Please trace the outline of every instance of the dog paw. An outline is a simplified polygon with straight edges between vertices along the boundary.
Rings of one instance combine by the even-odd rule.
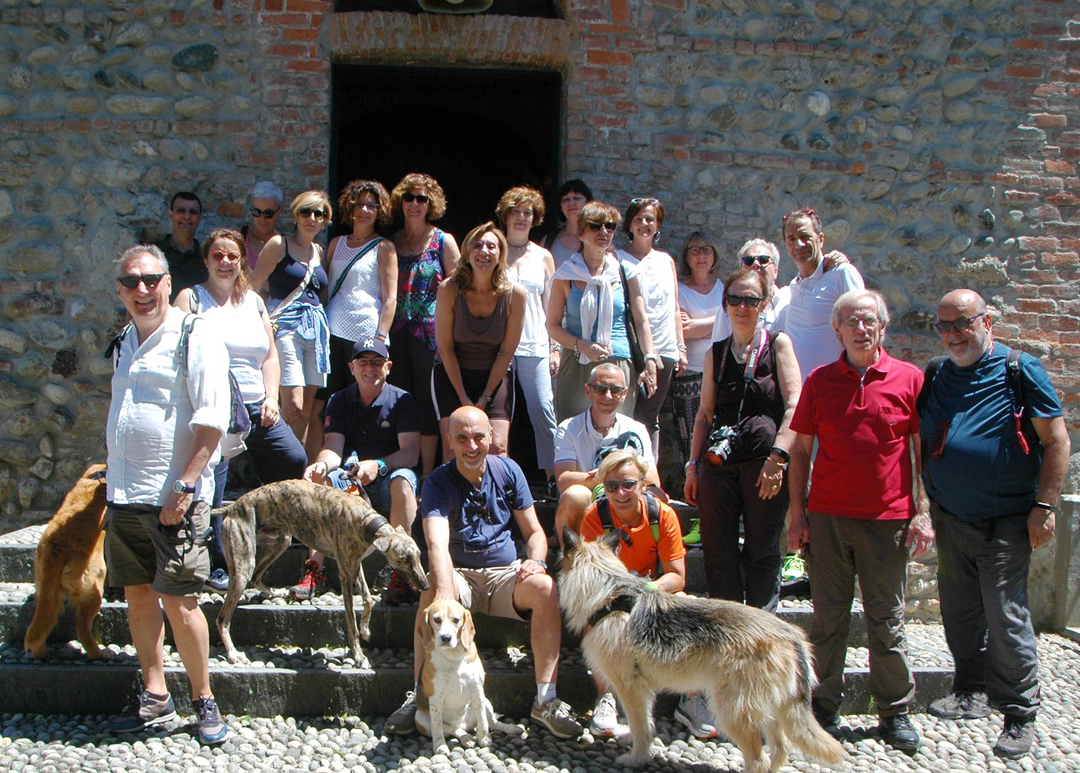
[[[647,755],[640,755],[633,752],[629,752],[618,756],[615,760],[615,764],[627,767],[640,767],[649,761],[650,757]]]
[[[246,655],[238,651],[235,651],[227,653],[227,660],[232,664],[246,664],[250,662]]]
[[[475,746],[480,747],[487,747],[491,745],[491,734],[480,736],[475,737]]]
[[[449,748],[448,744],[442,743],[434,749],[434,754],[449,755]]]

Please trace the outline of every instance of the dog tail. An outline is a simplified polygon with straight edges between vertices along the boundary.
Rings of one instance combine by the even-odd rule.
[[[811,706],[812,693],[817,681],[813,668],[810,645],[802,638],[797,645],[798,669],[798,692],[796,698],[789,704],[787,712],[791,743],[806,756],[822,764],[838,765],[845,761],[847,754],[842,745],[822,728],[812,713]]]

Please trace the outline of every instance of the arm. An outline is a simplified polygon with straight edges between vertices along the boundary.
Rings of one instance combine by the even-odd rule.
[[[217,428],[200,425],[195,425],[188,457],[179,479],[190,485],[198,480],[221,440],[222,432]],[[169,496],[160,513],[159,520],[163,525],[175,525],[181,522],[185,513],[191,506],[194,495],[189,493],[179,494],[170,490]]]
[[[437,292],[435,322],[436,320],[436,340],[440,357],[447,376],[462,406],[469,406],[473,404],[466,395],[459,365],[454,348],[454,306],[457,293],[453,280],[448,278],[442,281]]]
[[[685,372],[688,362],[684,332],[681,318],[682,314],[679,302],[679,289],[678,274],[674,259],[669,256],[669,261],[672,279],[673,295],[673,304],[672,304],[677,347],[679,353],[675,367],[676,375]]]
[[[502,380],[510,366],[519,344],[524,324],[526,299],[527,292],[524,287],[516,283],[511,286],[512,297],[510,303],[510,309],[503,340],[492,368],[483,393],[478,399],[477,406],[486,410],[490,401],[490,396]]]
[[[272,237],[266,244],[261,251],[254,271],[251,277],[251,288],[265,297],[267,294],[265,290],[269,275],[270,275],[284,256],[286,251],[286,244],[284,235],[279,234]]]
[[[1031,417],[1032,424],[1043,446],[1043,455],[1035,501],[1055,505],[1059,502],[1066,472],[1068,468],[1070,448],[1070,441],[1063,417],[1058,416],[1053,418]],[[1028,517],[1028,528],[1032,548],[1037,549],[1048,543],[1054,535],[1056,523],[1054,512],[1037,507],[1032,509]]]
[[[596,470],[580,471],[575,462],[556,462],[553,469],[560,495],[571,485],[578,484],[586,486],[592,490],[599,482],[596,476]]]
[[[327,432],[323,439],[324,446],[315,459],[304,471],[303,478],[313,483],[319,484],[324,483],[329,472],[340,467],[343,456],[345,437],[340,433]]]
[[[547,538],[537,519],[534,506],[530,506],[522,510],[514,510],[513,514],[522,535],[526,543],[526,553],[527,557],[522,563],[517,576],[517,583],[534,574],[545,574],[546,570],[536,560],[545,561],[548,550]]]
[[[434,598],[439,599],[456,599],[456,592],[453,577],[453,565],[449,552],[450,527],[448,519],[444,517],[433,517],[423,518],[423,527],[425,538],[428,548],[430,572],[429,577],[435,593]]]
[[[547,330],[550,338],[559,344],[565,350],[574,350],[583,353],[590,362],[597,362],[601,357],[610,354],[609,348],[588,340],[576,337],[562,326],[562,322],[570,289],[570,280],[557,279],[552,281],[547,311]]]
[[[692,318],[684,311],[680,309],[680,315],[684,341],[705,338],[711,338],[716,316],[715,314],[699,318]]]
[[[396,250],[392,240],[386,239],[379,244],[377,258],[382,306],[379,318],[377,337],[385,341],[389,334],[396,311],[398,284],[398,262]]]
[[[420,450],[420,434],[418,430],[413,432],[401,432],[397,435],[399,447],[397,451],[382,458],[388,469],[388,473],[401,468],[415,466],[419,460]],[[362,460],[357,474],[355,478],[363,485],[367,485],[377,479],[379,467],[375,459]]]
[[[189,313],[192,311],[191,302],[191,297],[193,292],[191,288],[184,288],[177,296],[173,304],[175,306]]]
[[[790,449],[789,478],[789,494],[790,500],[787,518],[788,538],[788,550],[795,552],[807,545],[809,540],[809,532],[806,514],[807,484],[809,478],[811,454],[814,436],[797,433]]]
[[[631,311],[631,322],[634,326],[640,348],[645,355],[655,355],[650,327],[648,321],[644,297],[641,292],[638,276],[628,277],[627,284],[631,297],[627,302]],[[655,391],[659,363],[658,359],[647,359],[644,371],[638,376],[637,383],[645,383],[647,391],[647,395],[651,397]]]
[[[705,355],[699,408],[694,421],[691,444],[690,461],[699,463],[703,456],[712,428],[715,409],[715,382],[713,376],[713,357],[711,349]],[[684,491],[685,500],[692,505],[697,503],[699,477],[697,465],[691,465],[688,461]]]
[[[545,314],[545,321],[551,294],[552,278],[555,272],[554,260],[550,252],[544,248],[541,258],[545,273],[545,288],[542,298],[542,303]],[[549,350],[549,374],[554,379],[558,374],[561,362],[561,347],[552,340]]]
[[[928,550],[934,540],[934,533],[929,514],[929,500],[922,481],[921,446],[921,438],[918,432],[909,434],[909,444],[915,483],[915,497],[916,511],[908,529],[905,545],[912,549],[912,558],[917,558]]]
[[[449,277],[455,269],[460,259],[460,250],[454,238],[451,234],[444,232],[443,243],[443,252],[442,261],[444,276]]]
[[[686,581],[686,574],[685,557],[670,561],[661,561],[662,574],[655,581],[657,588],[666,592],[675,593],[684,589]]]
[[[774,441],[774,446],[784,450],[789,450],[795,435],[790,429],[790,424],[801,390],[801,375],[790,338],[782,332],[775,337],[773,344],[776,358],[777,378],[785,410]],[[771,453],[763,466],[758,478],[759,494],[763,499],[771,498],[779,493],[784,471],[782,457]]]
[[[261,368],[266,396],[262,405],[260,423],[265,427],[273,426],[279,418],[279,404],[280,364],[273,329],[267,312],[264,307],[260,312],[263,323],[264,330],[269,342],[269,347]]]

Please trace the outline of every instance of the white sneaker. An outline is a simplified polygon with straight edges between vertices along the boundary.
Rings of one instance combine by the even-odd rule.
[[[695,694],[690,696],[683,695],[674,714],[675,719],[681,723],[698,739],[714,738],[718,735],[714,720],[706,702],[701,694]]]
[[[590,722],[590,731],[595,736],[612,737],[616,735],[619,727],[618,716],[615,698],[611,692],[606,692],[599,697],[595,705]]]

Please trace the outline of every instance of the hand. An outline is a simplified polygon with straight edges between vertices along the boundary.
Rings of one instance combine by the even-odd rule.
[[[762,499],[769,499],[774,497],[780,492],[783,480],[784,470],[779,467],[771,457],[768,457],[762,467],[757,482],[759,489],[759,497]]]
[[[1056,522],[1055,514],[1051,511],[1036,507],[1031,510],[1027,520],[1030,543],[1033,550],[1038,549],[1049,543],[1055,534]]]
[[[932,545],[935,539],[932,524],[928,514],[920,513],[912,519],[909,526],[905,545],[912,549],[912,558],[917,558],[928,550]]]
[[[696,468],[691,471],[686,472],[684,487],[684,496],[687,502],[692,505],[697,505],[698,483],[698,475]]]
[[[378,466],[375,460],[365,460],[360,462],[356,471],[351,477],[363,486],[366,486],[378,478]]]
[[[653,360],[647,360],[645,368],[638,377],[637,383],[645,385],[647,397],[652,397],[657,388],[657,363]]]
[[[552,348],[549,357],[549,373],[552,379],[553,378],[557,377],[560,369],[561,361],[561,354],[559,349]]]
[[[823,256],[823,273],[844,264],[851,263],[845,254],[838,250],[834,250]]]
[[[260,421],[261,426],[266,427],[270,427],[276,424],[280,416],[279,407],[277,401],[267,396],[262,403]]]
[[[675,375],[681,375],[687,371],[688,365],[688,358],[685,351],[680,350],[678,359],[675,365]]]
[[[534,559],[526,558],[519,566],[516,577],[516,582],[521,582],[531,576],[537,574],[546,574],[546,569]]]
[[[184,515],[192,505],[194,495],[189,493],[179,494],[175,492],[171,492],[159,515],[159,520],[161,524],[170,526],[179,524],[183,519]]]
[[[605,358],[610,355],[610,349],[595,342],[586,342],[584,348],[580,350],[590,362],[597,362]]]
[[[790,506],[788,512],[787,517],[788,539],[788,552],[798,552],[804,548],[809,544],[809,530],[808,521],[804,510]]]
[[[320,460],[316,460],[306,468],[303,474],[303,479],[316,484],[323,484],[329,471],[329,467],[327,462]]]
[[[684,310],[680,309],[679,314],[681,324],[684,328],[690,323],[691,319],[687,313]]]

